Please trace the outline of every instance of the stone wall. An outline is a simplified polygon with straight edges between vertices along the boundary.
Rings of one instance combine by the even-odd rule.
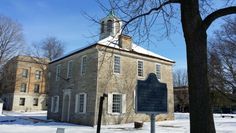
[[[49,65],[50,76],[49,83],[50,94],[49,97],[49,103],[48,118],[60,121],[62,120],[63,111],[63,92],[68,89],[70,89],[69,93],[70,93],[69,122],[74,123],[86,125],[94,125],[95,121],[94,120],[94,112],[96,105],[95,106],[96,101],[97,69],[97,50],[94,48],[90,48],[92,49],[89,49],[56,62]],[[75,100],[76,102],[75,95],[80,93],[86,93],[87,95],[87,101],[86,112],[85,114],[75,113]],[[54,113],[50,111],[51,105],[51,97],[58,95],[59,97],[59,109],[58,113]],[[72,60],[73,64],[72,73],[72,78],[68,80],[64,80],[66,79],[67,69],[67,62]],[[81,74],[81,62],[83,56],[87,56],[87,64],[86,71],[84,75]],[[56,66],[61,63],[61,76],[60,80],[56,81]]]
[[[172,71],[172,63],[164,61],[159,59],[142,56],[136,54],[128,53],[130,52],[119,51],[112,49],[107,48],[105,49],[102,47],[98,47],[99,51],[99,62],[98,81],[97,106],[99,101],[99,97],[104,93],[117,93],[126,94],[126,113],[120,114],[108,114],[108,100],[106,99],[104,103],[103,124],[117,124],[130,122],[137,121],[149,121],[149,116],[142,114],[136,114],[134,109],[135,105],[135,93],[134,93],[137,82],[137,80],[145,80],[149,73],[155,73],[156,71],[155,65],[160,63],[161,67],[161,78],[160,82],[167,83],[168,93],[168,114],[166,115],[162,114],[157,116],[157,120],[162,120],[173,119],[174,106],[173,95]],[[120,56],[121,62],[121,74],[113,74],[113,67],[114,55]],[[142,77],[137,76],[137,64],[138,60],[143,61],[144,67],[144,76]],[[97,107],[96,114],[99,112]]]

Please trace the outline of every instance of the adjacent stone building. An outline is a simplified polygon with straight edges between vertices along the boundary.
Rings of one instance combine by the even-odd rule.
[[[58,121],[62,121],[92,126],[96,125],[98,112],[99,100],[104,93],[108,94],[108,97],[104,100],[102,124],[116,124],[137,121],[149,121],[149,116],[135,113],[135,91],[137,80],[145,80],[149,73],[155,73],[160,81],[167,84],[168,92],[168,114],[162,114],[157,116],[157,119],[162,120],[173,119],[174,105],[172,74],[172,68],[174,61],[156,54],[141,47],[132,42],[132,38],[128,36],[119,34],[122,25],[121,21],[111,12],[108,16],[101,20],[101,32],[99,41],[86,47],[74,51],[49,63],[49,85],[50,91],[49,96],[50,100],[48,108],[48,119],[53,119]]]
[[[47,59],[30,57],[31,56],[16,56],[10,60],[5,64],[3,68],[3,72],[1,76],[1,80],[0,93],[2,98],[4,102],[4,109],[8,110],[19,111],[32,111],[45,110],[47,109],[45,81],[45,77],[47,65],[49,61]]]
[[[189,99],[188,86],[177,86],[179,87],[174,87],[174,104],[175,112],[189,112]]]

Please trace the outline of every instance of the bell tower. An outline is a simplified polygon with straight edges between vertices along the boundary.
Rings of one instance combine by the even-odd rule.
[[[121,20],[117,17],[115,15],[113,10],[111,10],[109,14],[104,18],[100,21],[101,26],[100,31],[100,40],[110,36],[115,37],[117,37],[118,39],[118,37],[121,33],[121,28],[122,24]]]

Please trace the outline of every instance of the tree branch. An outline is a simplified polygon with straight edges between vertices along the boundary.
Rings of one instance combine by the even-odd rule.
[[[232,14],[236,14],[236,6],[230,6],[232,7],[223,8],[215,11],[207,16],[203,21],[202,25],[205,30],[207,30],[213,21],[220,17]]]
[[[125,29],[126,26],[133,21],[141,17],[142,17],[146,16],[150,14],[154,11],[157,11],[164,7],[166,5],[173,3],[180,3],[180,0],[169,0],[163,3],[159,6],[155,8],[150,9],[148,12],[138,15],[134,17],[127,21],[124,22],[126,22],[123,28],[121,29]]]

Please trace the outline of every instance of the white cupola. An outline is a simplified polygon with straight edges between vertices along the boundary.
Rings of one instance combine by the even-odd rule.
[[[122,24],[121,20],[117,17],[115,15],[113,10],[111,10],[109,14],[104,18],[100,21],[101,26],[100,30],[101,28],[100,33],[100,40],[110,36],[117,37],[121,34],[121,30]]]

